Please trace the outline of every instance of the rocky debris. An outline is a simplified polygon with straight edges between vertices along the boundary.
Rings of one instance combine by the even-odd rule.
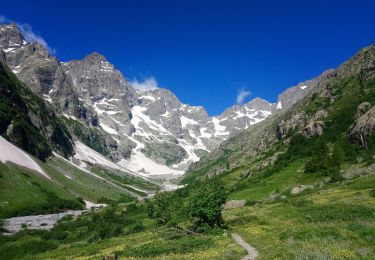
[[[342,176],[346,179],[350,179],[355,177],[362,176],[366,175],[375,174],[375,164],[371,164],[371,165],[363,167],[357,167],[351,168],[345,171],[345,172]]]
[[[306,190],[310,189],[314,189],[314,186],[312,185],[299,185],[301,186],[297,186],[292,188],[290,193],[291,195],[295,195],[301,193]]]
[[[317,135],[321,135],[325,126],[324,122],[320,121],[312,121],[304,128],[304,132],[307,137],[312,137]]]
[[[367,148],[367,142],[369,137],[375,133],[375,106],[374,106],[370,109],[364,114],[357,119],[356,120],[353,125],[351,125],[347,131],[347,136],[348,140],[352,143],[358,144],[360,146],[364,148]]]
[[[245,206],[246,202],[246,200],[231,200],[226,202],[224,208],[225,210],[232,209],[241,208]]]
[[[4,229],[7,230],[6,235],[11,235],[20,231],[25,228],[26,229],[36,230],[41,229],[48,230],[53,228],[53,227],[59,220],[68,215],[77,216],[81,214],[87,210],[77,210],[75,211],[71,210],[61,213],[55,214],[39,215],[31,216],[15,217],[4,220]]]

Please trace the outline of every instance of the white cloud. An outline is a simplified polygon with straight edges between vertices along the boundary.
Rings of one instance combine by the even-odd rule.
[[[239,104],[243,104],[244,101],[246,97],[250,96],[252,93],[248,90],[247,90],[244,88],[243,88],[239,90],[237,96],[237,103]]]
[[[143,91],[147,91],[159,88],[158,84],[154,77],[148,77],[150,78],[146,78],[143,82],[141,82],[135,79],[133,81],[129,82],[132,87],[138,90]]]
[[[34,32],[31,25],[27,23],[20,23],[9,19],[5,16],[4,15],[0,15],[0,23],[13,23],[17,24],[21,32],[21,33],[27,42],[36,42],[47,48],[48,52],[54,55],[56,52],[56,50],[50,46],[48,44],[44,39],[44,38]]]

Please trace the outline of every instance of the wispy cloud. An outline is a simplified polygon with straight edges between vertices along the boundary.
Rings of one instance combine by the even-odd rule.
[[[26,23],[20,23],[7,18],[6,16],[2,15],[0,15],[0,23],[16,23],[19,28],[21,32],[21,33],[27,42],[36,42],[47,48],[48,52],[54,55],[56,53],[56,49],[49,46],[47,42],[45,41],[43,37],[37,34],[32,30],[32,26],[30,24]]]
[[[0,23],[6,23],[7,22],[7,18],[3,15],[0,15]]]
[[[237,98],[237,103],[239,104],[243,104],[244,101],[246,97],[250,96],[252,93],[248,90],[244,89],[246,88],[242,88],[238,91]]]
[[[147,91],[159,88],[158,84],[154,77],[150,76],[152,77],[147,78],[143,81],[141,81],[141,82],[135,79],[134,80],[129,82],[132,87],[138,90],[143,91]]]

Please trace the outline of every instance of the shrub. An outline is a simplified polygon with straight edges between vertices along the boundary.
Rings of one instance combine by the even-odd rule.
[[[311,200],[306,199],[302,198],[298,199],[295,199],[291,200],[291,204],[296,207],[307,207],[305,206],[309,205],[313,204],[313,201]]]
[[[124,251],[119,254],[129,257],[138,257],[142,258],[155,257],[163,255],[174,254],[184,254],[195,251],[199,250],[203,250],[208,248],[214,244],[213,240],[209,238],[201,237],[193,237],[189,236],[174,240],[159,240],[148,243],[137,245],[133,247],[127,246]]]

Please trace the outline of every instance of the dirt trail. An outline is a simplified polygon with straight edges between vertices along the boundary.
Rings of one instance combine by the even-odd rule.
[[[242,237],[237,234],[232,234],[232,238],[234,239],[236,243],[246,250],[248,254],[241,259],[244,260],[251,260],[256,259],[256,258],[258,255],[258,253],[256,249],[245,241]]]

